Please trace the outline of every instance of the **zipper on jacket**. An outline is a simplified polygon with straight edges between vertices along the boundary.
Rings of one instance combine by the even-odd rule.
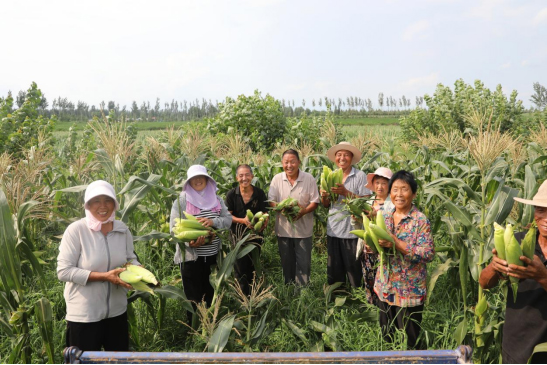
[[[111,263],[109,248],[108,242],[107,235],[104,235],[104,240],[106,249],[107,257],[107,272],[110,271],[110,261]],[[111,283],[107,281],[107,294],[106,303],[107,309],[105,319],[110,317],[109,316],[109,309],[110,289]]]

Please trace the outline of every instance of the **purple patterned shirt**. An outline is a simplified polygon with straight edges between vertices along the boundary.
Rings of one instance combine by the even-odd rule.
[[[400,221],[396,228],[393,219],[394,208],[389,211],[383,211],[387,230],[393,233],[401,240],[407,243],[408,253],[404,256],[399,254],[393,255],[386,255],[389,267],[385,261],[383,267],[385,275],[382,281],[379,269],[376,274],[374,289],[380,300],[399,307],[410,307],[423,305],[426,295],[426,280],[427,274],[426,263],[433,261],[435,252],[430,223],[426,216],[413,205],[407,216]],[[391,249],[385,253],[392,252]]]

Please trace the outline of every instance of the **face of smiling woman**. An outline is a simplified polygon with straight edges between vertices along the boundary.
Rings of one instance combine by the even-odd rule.
[[[411,209],[413,199],[416,197],[416,194],[412,192],[412,187],[405,181],[399,179],[393,182],[391,189],[390,197],[392,202],[395,206],[396,210],[402,213],[406,213]]]
[[[207,177],[203,176],[196,176],[192,178],[191,178],[189,182],[190,186],[195,190],[197,191],[201,191],[204,189],[205,189],[207,182]]]
[[[112,214],[115,209],[115,201],[111,198],[105,195],[100,195],[89,200],[88,204],[88,210],[90,211],[94,218],[102,222],[106,221]]]

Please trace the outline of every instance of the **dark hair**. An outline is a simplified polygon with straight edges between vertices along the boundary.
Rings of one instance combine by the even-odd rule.
[[[252,168],[247,164],[241,164],[237,166],[236,171],[236,176],[238,173],[240,168],[248,168],[250,171],[252,175],[253,173]]]
[[[296,156],[297,160],[300,161],[300,159],[297,151],[293,149],[289,149],[284,152],[283,151],[282,158],[287,154],[291,154],[295,156]]]
[[[413,194],[416,194],[417,190],[417,183],[412,173],[405,170],[400,170],[393,174],[393,175],[389,181],[388,194],[389,192],[390,194],[393,183],[398,180],[401,180],[406,183],[410,186]]]

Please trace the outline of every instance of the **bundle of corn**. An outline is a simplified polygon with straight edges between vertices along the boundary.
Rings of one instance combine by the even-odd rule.
[[[368,212],[372,211],[372,207],[367,202],[369,198],[347,198],[343,200],[344,205],[344,210],[348,211],[350,215],[357,217],[361,217],[364,212]]]
[[[294,198],[289,197],[278,203],[275,207],[272,208],[273,211],[277,211],[287,218],[288,221],[292,224],[294,224],[294,220],[299,213],[301,209],[298,204],[298,200]]]
[[[343,184],[343,170],[339,168],[333,171],[327,166],[323,166],[323,171],[320,177],[320,189],[330,193],[330,198],[331,202],[336,202],[338,199],[338,194],[332,193],[330,189],[337,187],[337,184]]]
[[[377,224],[371,223],[368,217],[364,214],[362,214],[364,230],[354,230],[349,232],[363,239],[367,245],[374,253],[378,253],[380,256],[380,265],[379,267],[381,280],[384,280],[384,262],[388,263],[387,264],[387,268],[389,271],[389,261],[386,261],[386,254],[383,247],[379,245],[378,239],[384,239],[384,233],[388,235],[391,239],[389,240],[393,243],[393,239],[389,235],[385,229],[385,224],[383,216],[379,210],[376,220]],[[382,228],[377,227],[378,221],[381,221],[380,226],[384,226],[382,234]],[[381,238],[376,233],[376,231],[380,232]]]
[[[211,235],[212,231],[204,226],[192,215],[186,212],[183,212],[187,219],[175,218],[175,225],[173,228],[174,237],[184,242],[189,242],[197,239],[202,236],[206,236],[206,243],[209,239],[207,236]]]
[[[120,273],[119,276],[121,280],[129,284],[136,290],[150,293],[155,296],[154,290],[147,285],[149,283],[154,285],[158,285],[158,282],[153,273],[146,269],[142,267],[136,265],[130,264],[125,265],[126,270]]]
[[[505,229],[494,221],[494,244],[499,258],[508,262],[506,263],[521,266],[526,266],[520,259],[521,256],[524,256],[533,261],[536,241],[537,228],[533,225],[529,230],[519,246],[519,244],[515,237],[512,225],[508,224]],[[518,288],[519,279],[511,276],[509,278],[512,288],[514,301],[516,301]]]
[[[264,223],[269,216],[267,213],[264,213],[260,211],[255,214],[254,214],[248,209],[246,213],[246,215],[250,223],[253,227],[253,231],[260,232],[263,227]]]

